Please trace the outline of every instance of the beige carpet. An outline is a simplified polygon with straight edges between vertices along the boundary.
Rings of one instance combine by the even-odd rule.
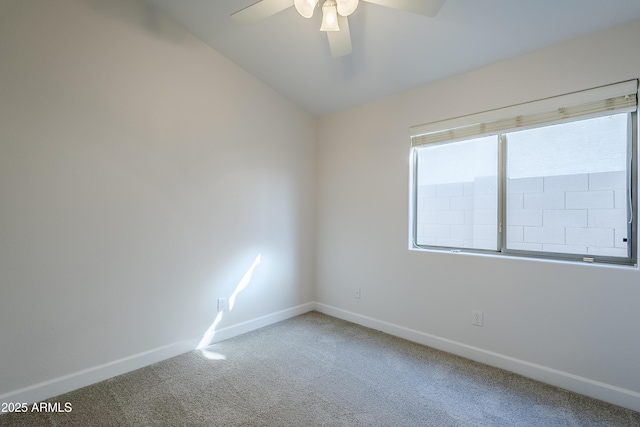
[[[0,426],[388,426],[640,426],[640,413],[598,401],[419,345],[318,313],[313,312],[210,346],[208,354],[196,351],[54,398],[49,402],[72,403],[72,412],[48,414],[27,413],[0,416]]]

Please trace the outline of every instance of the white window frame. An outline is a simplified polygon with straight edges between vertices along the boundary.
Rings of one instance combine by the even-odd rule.
[[[409,211],[409,249],[418,250],[432,250],[448,252],[468,252],[586,262],[637,265],[638,231],[637,222],[638,218],[637,199],[638,171],[637,167],[638,147],[638,118],[637,109],[638,79],[624,82],[480,113],[426,124],[410,128],[411,150],[410,160]],[[498,218],[499,230],[497,238],[498,251],[488,250],[417,245],[417,174],[418,162],[417,149],[421,146],[429,144],[444,144],[472,139],[483,136],[496,135],[500,136],[510,132],[603,116],[618,113],[630,113],[629,128],[629,164],[627,170],[630,221],[628,232],[630,252],[628,257],[596,256],[506,249],[506,143],[504,138],[500,137],[499,147],[498,196]]]

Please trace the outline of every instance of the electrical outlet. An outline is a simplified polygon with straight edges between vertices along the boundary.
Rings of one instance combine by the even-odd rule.
[[[227,298],[219,298],[217,302],[217,311],[219,312],[223,312],[227,311]]]
[[[472,313],[472,324],[476,326],[482,327],[483,325],[483,313],[482,311],[474,310]]]
[[[361,298],[361,288],[356,288],[354,292],[354,298],[359,299]]]

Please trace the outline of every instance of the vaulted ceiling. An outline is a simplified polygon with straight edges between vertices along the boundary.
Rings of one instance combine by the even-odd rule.
[[[236,22],[229,16],[234,12],[256,2],[255,0],[146,0],[150,6],[159,10],[244,69],[312,114],[320,116],[340,111],[418,86],[564,41],[631,21],[640,20],[640,0],[447,0],[437,16],[430,18],[369,3],[362,2],[349,18],[353,50],[351,55],[335,58],[331,56],[326,34],[319,31],[321,14],[316,12],[311,19],[302,18],[293,7],[254,24],[243,25]]]

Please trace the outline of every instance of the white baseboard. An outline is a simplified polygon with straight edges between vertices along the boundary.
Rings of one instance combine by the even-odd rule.
[[[212,343],[218,342],[273,324],[307,312],[315,310],[315,303],[311,302],[274,313],[263,316],[244,322],[217,330],[212,340]]]
[[[0,403],[23,403],[30,404],[48,399],[98,382],[135,370],[189,351],[195,348],[195,343],[187,341],[183,341],[158,348],[83,370],[0,395]]]
[[[466,358],[522,375],[526,377],[600,400],[640,412],[640,393],[540,365],[521,360],[415,330],[319,303],[315,303],[315,309],[319,312],[373,329],[379,330],[383,332]]]
[[[23,403],[30,404],[48,399],[144,367],[182,354],[194,350],[198,343],[198,339],[178,342],[80,371],[67,375],[59,377],[17,390],[0,395],[0,403]],[[221,329],[216,331],[213,342],[221,341],[313,310],[316,303],[307,303]]]
[[[286,319],[314,310],[415,342],[522,375],[549,384],[640,412],[640,393],[540,365],[535,364],[408,328],[319,303],[307,303],[221,329],[216,332],[213,342],[219,342]],[[41,401],[114,377],[193,350],[197,344],[196,340],[175,343],[47,381],[0,395],[0,403],[20,402],[29,404]]]

